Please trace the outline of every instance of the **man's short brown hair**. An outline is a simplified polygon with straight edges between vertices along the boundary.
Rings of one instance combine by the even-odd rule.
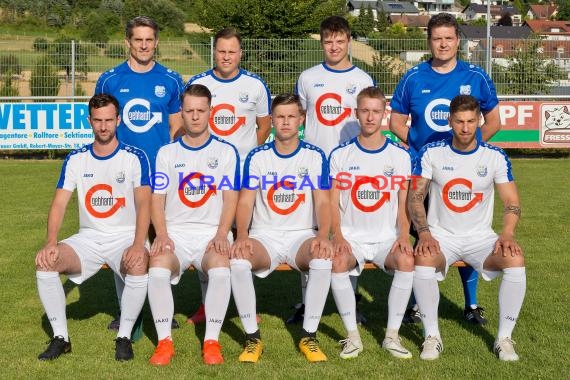
[[[133,29],[136,27],[149,27],[153,29],[154,33],[155,39],[158,38],[159,29],[158,25],[152,18],[145,16],[137,16],[129,21],[126,26],[125,31],[126,38],[130,40],[133,35]]]
[[[344,34],[350,39],[351,35],[350,27],[348,21],[344,18],[340,16],[331,16],[326,18],[321,22],[320,27],[320,37],[322,42],[325,38],[335,34],[341,33]]]

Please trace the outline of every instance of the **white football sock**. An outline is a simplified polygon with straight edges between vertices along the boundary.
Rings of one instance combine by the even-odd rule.
[[[415,266],[415,273],[413,281],[413,289],[419,309],[421,313],[421,317],[424,327],[424,333],[425,337],[430,336],[440,336],[438,325],[438,308],[440,297],[440,295],[434,267],[419,266]]]
[[[122,306],[120,322],[120,326],[117,337],[126,337],[130,339],[133,327],[142,309],[147,296],[148,282],[148,274],[136,276],[126,274],[124,285],[125,283],[121,304]]]
[[[506,337],[510,338],[523,303],[526,290],[526,278],[525,267],[512,267],[503,269],[503,275],[499,290],[499,313],[500,317],[499,322],[498,339]]]
[[[331,286],[332,292],[339,314],[340,315],[344,326],[347,332],[353,331],[357,330],[357,325],[355,312],[356,308],[355,294],[354,294],[348,272],[344,272],[342,273],[332,273],[331,278]]]
[[[231,286],[235,304],[245,332],[247,334],[253,334],[258,330],[258,326],[256,318],[256,298],[251,269],[251,264],[248,260],[240,259],[230,259],[231,273]]]
[[[204,341],[212,339],[217,341],[219,336],[229,303],[231,291],[230,269],[225,267],[219,267],[208,270],[208,276],[209,280],[205,300],[206,328]]]
[[[312,333],[316,332],[320,321],[330,287],[331,277],[332,261],[323,259],[312,259],[309,263],[309,279],[307,284],[305,308],[305,312],[303,322],[303,329],[307,332]]]
[[[69,341],[66,317],[66,299],[64,290],[58,272],[36,271],[37,286],[40,299],[52,328],[54,337],[58,336],[62,336],[65,341]]]
[[[148,294],[149,302],[158,338],[159,341],[171,336],[171,326],[174,310],[174,304],[170,280],[172,272],[168,269],[160,267],[150,267],[148,274]]]
[[[411,293],[413,284],[414,272],[406,272],[395,270],[393,279],[389,293],[388,300],[388,316],[387,329],[392,330],[399,330]]]

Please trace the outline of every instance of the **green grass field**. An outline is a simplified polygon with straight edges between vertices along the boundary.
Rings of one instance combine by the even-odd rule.
[[[266,349],[261,361],[255,365],[243,365],[236,361],[241,350],[242,330],[232,302],[220,339],[227,363],[213,368],[203,365],[200,356],[200,344],[205,328],[185,324],[173,333],[177,354],[169,368],[154,368],[148,364],[156,339],[149,308],[145,306],[144,337],[134,345],[136,360],[126,363],[114,362],[114,334],[105,328],[117,308],[111,272],[102,271],[79,288],[64,280],[67,293],[69,329],[74,351],[54,362],[40,362],[35,358],[43,349],[51,331],[37,295],[34,264],[35,252],[43,245],[47,213],[62,161],[0,160],[0,191],[2,202],[0,242],[1,331],[0,378],[12,379],[27,378],[73,379],[94,378],[249,378],[430,379],[553,379],[564,378],[570,371],[568,349],[570,325],[569,321],[568,274],[570,262],[568,251],[570,240],[568,191],[570,159],[515,159],[512,164],[521,195],[523,214],[518,230],[518,238],[525,250],[527,263],[527,295],[514,336],[521,361],[514,363],[500,363],[490,351],[497,328],[497,293],[499,281],[480,283],[479,301],[487,310],[489,324],[483,327],[466,325],[462,320],[463,297],[457,271],[453,270],[441,287],[440,322],[445,350],[440,360],[431,363],[419,360],[422,331],[419,325],[402,327],[403,344],[413,350],[414,358],[407,361],[394,359],[380,348],[386,322],[386,298],[390,279],[379,271],[366,271],[361,278],[360,285],[364,298],[360,308],[370,321],[361,330],[365,351],[356,360],[344,361],[338,357],[338,340],[344,337],[342,325],[330,296],[319,330],[320,344],[329,357],[328,363],[308,364],[296,348],[301,326],[285,326],[284,320],[300,297],[299,276],[294,272],[279,272],[256,284],[258,295],[258,310],[262,317],[261,330]],[[188,273],[175,291],[175,316],[182,323],[199,302],[199,288],[195,273]],[[77,204],[71,203],[60,237],[71,235],[77,228]],[[496,220],[500,224],[500,211]]]

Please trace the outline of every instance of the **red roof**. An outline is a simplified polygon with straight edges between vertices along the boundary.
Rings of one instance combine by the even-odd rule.
[[[542,58],[549,58],[553,59],[560,58],[570,58],[570,41],[542,40],[539,44],[537,49],[541,49],[535,53]],[[492,54],[493,58],[507,58],[513,55],[516,50],[525,48],[528,44],[526,41],[509,39],[493,39],[492,46],[493,51]],[[482,49],[484,50],[486,46],[486,40],[481,40],[480,44]],[[498,47],[502,48],[501,52],[496,51]]]
[[[562,21],[540,20],[528,20],[524,22],[534,33],[539,34],[570,34],[570,21]],[[553,29],[557,29],[560,31],[553,31]]]
[[[557,10],[557,5],[553,4],[543,5],[536,4],[532,4],[531,6],[530,4],[530,10],[533,14],[536,19],[550,19],[550,18]]]

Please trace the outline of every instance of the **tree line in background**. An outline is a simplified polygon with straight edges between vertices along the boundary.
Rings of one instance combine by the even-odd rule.
[[[28,29],[49,28],[65,31],[92,42],[107,42],[112,37],[122,33],[120,26],[124,26],[127,20],[142,14],[151,15],[160,24],[162,31],[172,35],[183,35],[184,23],[189,21],[214,29],[230,24],[239,26],[244,36],[250,38],[293,38],[304,37],[316,31],[320,20],[329,14],[346,14],[347,0],[155,0],[151,1],[145,0],[0,0],[1,18],[3,25],[13,25]],[[380,11],[376,21],[370,4],[357,17],[347,15],[356,36],[365,36],[377,32],[382,33],[390,31],[387,15]],[[570,20],[570,0],[555,0],[558,7],[557,20]],[[512,5],[519,10],[524,18],[531,4],[546,3],[538,0],[513,0]],[[458,5],[465,6],[469,5],[469,0],[457,0]]]
[[[278,49],[280,39],[293,38],[300,40],[293,42],[299,48],[309,34],[318,32],[319,23],[324,17],[334,14],[346,15],[355,35],[369,37],[369,44],[378,51],[372,65],[358,63],[363,69],[370,72],[379,83],[397,83],[400,74],[391,66],[392,58],[398,58],[397,53],[390,57],[383,53],[410,50],[426,50],[425,35],[417,28],[407,28],[401,24],[390,25],[382,11],[375,21],[371,7],[366,8],[356,17],[347,14],[345,0],[137,0],[0,0],[1,20],[4,27],[12,25],[16,28],[55,29],[60,35],[53,41],[41,38],[35,39],[34,50],[46,52],[36,64],[32,74],[31,95],[54,96],[60,84],[56,74],[57,70],[69,70],[70,40],[94,41],[97,45],[77,43],[76,48],[76,72],[88,72],[87,55],[99,52],[91,49],[104,48],[106,55],[115,58],[124,57],[124,46],[107,44],[111,37],[122,38],[125,22],[138,15],[151,15],[161,27],[161,33],[168,35],[183,35],[185,21],[193,21],[214,31],[231,25],[237,27],[244,38],[258,39],[245,52],[242,63],[246,69],[259,73],[268,73],[264,78],[274,93],[292,90],[274,85],[276,76],[289,72],[289,81],[294,83],[296,75],[305,68],[296,58],[300,50],[290,44],[288,49]],[[542,59],[535,54],[539,41],[530,41],[523,50],[515,52],[505,68],[494,64],[493,75],[496,83],[508,83],[498,92],[512,94],[544,94],[549,92],[549,86],[561,79],[567,79],[567,74],[552,63]],[[0,96],[13,96],[18,91],[13,87],[12,75],[21,73],[21,67],[15,55],[0,56]],[[570,13],[570,0],[559,0],[559,18]],[[531,3],[521,0],[516,0],[524,10]],[[394,88],[383,88],[388,95]],[[209,45],[209,39],[203,39],[205,45]],[[527,81],[526,72],[533,80]]]

